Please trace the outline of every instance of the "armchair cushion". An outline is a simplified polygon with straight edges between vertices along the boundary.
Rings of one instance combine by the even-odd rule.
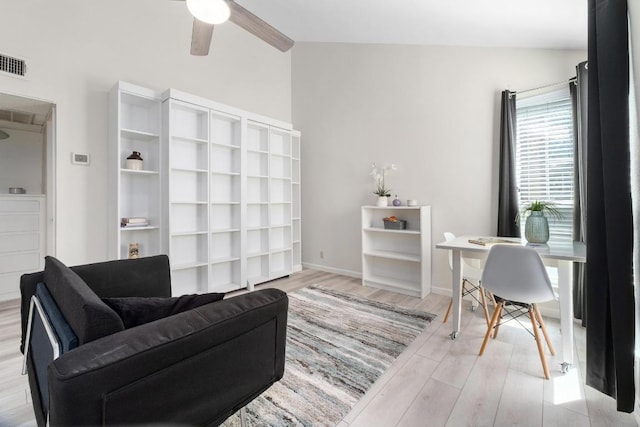
[[[205,294],[193,294],[170,298],[156,297],[134,297],[112,298],[103,298],[102,301],[104,302],[119,315],[123,322],[126,329],[144,324],[199,307],[203,305],[222,300],[224,297],[224,293],[209,293]]]
[[[78,275],[54,257],[48,256],[45,259],[45,266],[44,277],[46,285],[63,315],[78,338],[79,345],[83,344],[114,333],[124,330],[124,324],[118,315],[98,297]]]

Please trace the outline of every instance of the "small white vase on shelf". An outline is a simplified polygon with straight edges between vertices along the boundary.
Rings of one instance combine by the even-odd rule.
[[[388,197],[386,196],[378,196],[376,204],[376,206],[381,207],[387,207],[388,205]]]

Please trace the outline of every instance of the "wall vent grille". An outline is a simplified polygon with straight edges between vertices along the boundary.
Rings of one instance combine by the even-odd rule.
[[[17,76],[24,77],[27,71],[26,60],[22,59],[3,54],[0,53],[0,72],[9,74],[13,76]]]

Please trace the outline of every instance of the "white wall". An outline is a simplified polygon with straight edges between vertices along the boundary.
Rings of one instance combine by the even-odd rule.
[[[189,55],[192,20],[183,2],[164,0],[55,1],[43,0],[3,2],[0,30],[0,52],[28,59],[28,80],[0,76],[0,91],[50,101],[57,105],[57,256],[69,264],[106,260],[107,140],[107,92],[118,79],[158,89],[175,88],[250,111],[291,122],[291,53],[284,54],[230,23],[216,27],[209,57],[196,57]],[[70,165],[71,151],[91,154],[91,166]]]
[[[10,187],[20,187],[25,188],[28,194],[41,194],[44,192],[42,187],[43,183],[43,135],[38,133],[32,132],[9,129],[4,129],[10,136],[8,139],[0,140],[0,193],[8,193]]]
[[[297,43],[292,55],[293,105],[293,124],[302,131],[302,171],[303,263],[358,275],[361,271],[360,205],[374,203],[374,186],[369,174],[371,163],[396,163],[400,168],[391,176],[390,187],[403,201],[410,198],[432,206],[432,228],[433,244],[443,240],[443,231],[451,231],[457,234],[492,234],[496,232],[498,135],[500,94],[502,89],[523,90],[566,80],[575,75],[575,65],[586,58],[586,52],[541,50]],[[450,292],[451,278],[445,251],[432,250],[432,280],[437,292]]]

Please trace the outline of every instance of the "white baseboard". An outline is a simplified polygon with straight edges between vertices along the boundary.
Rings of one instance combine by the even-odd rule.
[[[336,274],[357,278],[362,278],[361,272],[359,272],[348,270],[331,267],[317,264],[305,263],[303,261],[303,268],[307,268],[317,270],[323,271]]]

